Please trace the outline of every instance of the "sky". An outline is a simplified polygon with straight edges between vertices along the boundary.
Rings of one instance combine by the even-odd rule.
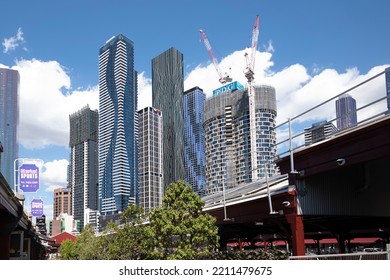
[[[135,1],[121,0],[104,1],[92,0],[73,0],[63,1],[41,0],[3,1],[0,10],[0,67],[16,69],[20,74],[20,97],[19,158],[41,159],[41,175],[40,190],[33,194],[25,194],[27,204],[34,198],[39,197],[44,200],[46,218],[52,220],[53,189],[60,187],[65,187],[69,160],[69,115],[88,105],[92,109],[98,109],[98,50],[109,38],[120,33],[134,41],[135,68],[139,74],[138,110],[151,105],[151,60],[172,46],[184,54],[185,90],[199,85],[209,98],[212,94],[212,90],[220,87],[217,73],[200,35],[200,28],[205,31],[222,71],[229,72],[233,79],[244,85],[245,52],[250,52],[252,30],[256,15],[260,16],[260,24],[255,66],[255,84],[266,84],[275,86],[278,112],[277,122],[282,122],[332,97],[390,66],[390,1],[385,0],[323,1],[301,0],[196,0]],[[375,84],[370,93],[383,92],[384,83]],[[317,118],[327,117],[329,112],[325,109]]]

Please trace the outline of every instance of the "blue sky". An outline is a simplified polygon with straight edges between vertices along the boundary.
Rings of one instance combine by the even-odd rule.
[[[18,69],[21,74],[21,93],[20,158],[40,158],[46,163],[42,168],[41,190],[33,196],[44,197],[47,217],[51,217],[52,189],[66,185],[66,167],[68,160],[69,115],[87,105],[94,109],[98,108],[97,88],[98,50],[111,36],[121,33],[130,38],[135,44],[135,67],[139,74],[139,109],[151,104],[151,59],[173,46],[183,53],[185,69],[185,90],[198,85],[210,96],[212,90],[219,87],[218,78],[199,33],[204,28],[223,71],[231,68],[232,78],[246,84],[242,71],[245,65],[244,54],[251,43],[252,29],[256,14],[260,15],[260,31],[256,57],[255,82],[271,84],[276,88],[278,104],[278,120],[282,121],[337,94],[365,78],[382,70],[390,65],[390,0],[365,0],[345,1],[333,0],[321,1],[299,0],[258,0],[138,1],[116,0],[108,1],[84,0],[80,1],[21,0],[2,2],[0,12],[0,66]]]

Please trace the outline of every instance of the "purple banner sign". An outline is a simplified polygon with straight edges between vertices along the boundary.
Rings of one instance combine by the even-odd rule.
[[[34,164],[23,164],[19,169],[19,188],[24,192],[37,192],[39,189],[39,168]]]
[[[40,199],[33,199],[31,202],[31,212],[32,216],[39,217],[43,215],[43,201]]]

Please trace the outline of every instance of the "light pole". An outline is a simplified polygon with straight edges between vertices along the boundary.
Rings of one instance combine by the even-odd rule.
[[[223,199],[224,215],[224,219],[222,220],[226,221],[230,221],[231,219],[227,217],[226,202],[225,186],[224,182],[223,184],[222,182]]]

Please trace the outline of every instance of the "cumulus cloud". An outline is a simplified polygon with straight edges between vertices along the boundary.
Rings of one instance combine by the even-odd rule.
[[[24,35],[22,29],[19,27],[16,35],[13,36],[9,38],[5,38],[3,41],[2,45],[4,46],[4,50],[3,51],[4,53],[8,53],[9,51],[14,50],[21,44],[25,44],[25,40],[23,36]],[[25,47],[22,49],[27,50]]]
[[[149,106],[152,106],[152,79],[145,76],[145,72],[141,72],[138,76],[138,110],[142,109]]]
[[[28,149],[43,149],[48,146],[54,145],[68,148],[69,136],[69,115],[88,105],[92,109],[98,109],[98,85],[84,89],[72,89],[70,74],[58,61],[42,61],[33,59],[16,61],[16,65],[10,68],[18,70],[20,74],[20,118],[19,141],[22,146]],[[273,52],[272,41],[263,52],[256,51],[255,78],[255,84],[266,84],[275,87],[277,103],[277,124],[283,123],[287,120],[324,102],[379,73],[390,65],[378,65],[366,73],[360,73],[357,68],[349,68],[342,72],[331,69],[316,67],[316,71],[310,71],[303,65],[299,64],[289,65],[279,71],[274,71]],[[185,74],[184,89],[187,90],[195,86],[202,88],[207,97],[211,96],[213,90],[221,86],[214,64],[210,62],[206,64],[200,64]],[[47,192],[51,192],[56,188],[67,186],[67,172],[68,160],[59,159],[45,163],[42,169],[41,182]],[[363,106],[385,95],[385,85],[384,76],[381,76],[348,93],[356,99],[358,108]],[[243,71],[246,65],[245,54],[249,49],[236,51],[221,59],[220,66],[221,70],[228,73],[234,80],[246,86],[246,81]],[[315,121],[335,118],[335,106],[333,101],[294,121],[300,128],[292,127],[295,132],[306,127]],[[142,72],[138,74],[138,110],[152,105],[152,80]],[[375,106],[360,110],[358,114],[358,120],[363,119],[372,114],[386,110],[386,104],[384,100]],[[289,136],[287,126],[278,130],[277,135],[278,141]],[[45,205],[45,213],[51,213],[50,209],[51,205]],[[11,43],[7,43],[7,51],[11,49]],[[0,65],[2,67],[9,68],[8,66]]]
[[[98,86],[91,87],[84,90],[72,90],[70,77],[65,68],[56,61],[42,61],[35,59],[31,60],[19,60],[13,68],[17,69],[20,73],[21,78],[20,89],[20,132],[19,136],[20,144],[29,149],[41,149],[50,145],[54,145],[68,147],[69,135],[69,115],[87,105],[92,109],[98,109]],[[279,71],[273,71],[272,52],[262,52],[256,51],[255,84],[265,84],[272,85],[276,90],[278,114],[276,122],[281,123],[327,100],[383,70],[387,66],[385,65],[375,67],[367,73],[361,74],[356,67],[348,69],[341,73],[333,69],[326,69],[310,74],[305,66],[300,64],[290,65]],[[199,65],[186,73],[184,85],[185,90],[198,86],[210,97],[213,90],[221,86],[217,72],[211,62],[204,65]],[[249,49],[235,51],[222,59],[219,66],[223,72],[227,72],[235,80],[246,86],[246,81],[243,71],[246,65],[245,54]],[[365,104],[371,99],[384,93],[384,80],[377,79],[351,93],[357,101],[358,106]],[[152,105],[152,80],[142,72],[138,76],[138,110]],[[333,118],[335,117],[335,108],[334,101],[306,116],[311,121]]]
[[[85,90],[71,90],[71,81],[63,66],[55,61],[41,61],[35,59],[31,60],[19,60],[13,68],[19,71],[20,75],[20,118],[19,141],[21,145],[28,149],[40,149],[49,145],[68,146],[69,136],[69,115],[87,105],[92,109],[98,109],[98,91],[97,86],[89,88]]]
[[[67,168],[69,164],[68,160],[63,159],[59,159],[61,160],[55,160],[50,162],[46,162],[43,167],[41,178],[42,181],[46,192],[52,192],[57,188],[62,188],[67,186]]]

